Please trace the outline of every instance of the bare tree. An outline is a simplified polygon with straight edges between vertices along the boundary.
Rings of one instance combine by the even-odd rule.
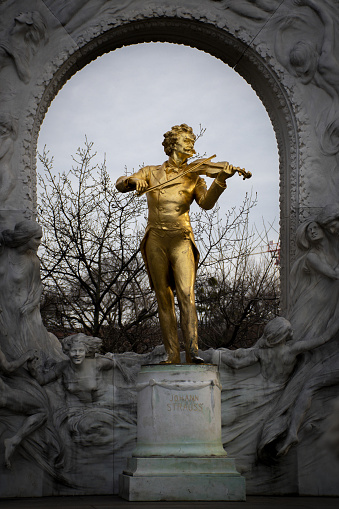
[[[44,322],[48,329],[61,335],[80,330],[104,339],[106,349],[112,351],[134,350],[141,353],[151,349],[162,342],[157,317],[157,303],[149,284],[139,247],[144,230],[145,201],[130,194],[118,193],[108,174],[105,163],[95,164],[93,145],[86,140],[83,148],[78,148],[71,171],[55,175],[53,171],[53,160],[45,149],[39,157],[45,172],[39,176],[40,189],[39,220],[44,230],[44,235],[41,252],[42,279],[44,288],[41,310]],[[257,255],[261,245],[267,243],[267,232],[249,231],[249,215],[257,200],[247,195],[242,204],[221,216],[217,207],[210,212],[201,211],[192,215],[192,223],[197,243],[201,254],[196,287],[200,342],[202,348],[225,346],[247,346],[258,338],[265,323],[279,312],[279,285],[278,268],[269,256]]]
[[[100,165],[95,165],[93,159],[96,155],[92,149],[92,144],[86,140],[84,148],[79,148],[73,159],[74,163],[69,173],[53,174],[53,161],[45,150],[39,157],[45,171],[39,178],[40,190],[39,219],[44,231],[41,260],[42,272],[42,279],[45,289],[42,305],[42,315],[50,329],[76,330],[80,328],[86,332],[98,336],[102,335],[105,327],[128,330],[156,313],[155,299],[148,288],[147,279],[139,249],[140,239],[140,223],[144,221],[144,207],[133,195],[123,196],[117,192],[110,179],[104,162]]]
[[[249,229],[249,214],[255,202],[247,195],[238,210],[234,209],[228,212],[223,222],[218,217],[218,210],[215,211],[215,217],[209,216],[205,221],[205,228],[208,232],[208,240],[202,235],[202,255],[196,285],[197,305],[200,327],[199,335],[202,348],[207,347],[244,347],[252,345],[261,335],[264,325],[271,319],[279,314],[280,295],[279,274],[279,267],[269,251],[268,232],[264,224],[262,233],[255,228]]]

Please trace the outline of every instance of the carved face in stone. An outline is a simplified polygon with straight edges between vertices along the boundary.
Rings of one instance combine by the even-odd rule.
[[[41,232],[37,232],[36,235],[32,236],[28,241],[26,245],[26,248],[36,253],[41,243],[42,238],[42,234]]]
[[[300,41],[295,44],[290,53],[290,63],[295,75],[300,78],[303,83],[309,83],[313,77],[315,73],[317,65],[318,56],[313,46],[309,43],[305,41]]]
[[[269,347],[273,347],[286,342],[293,338],[293,330],[291,325],[289,321],[282,317],[276,317],[266,324],[264,331],[264,336],[266,340],[266,345]]]
[[[28,18],[28,13],[24,12],[20,12],[14,19],[14,24],[11,31],[12,34],[18,33],[22,31],[22,32],[27,31],[28,27],[31,23]]]
[[[334,219],[328,223],[327,227],[331,234],[339,236],[339,217],[338,219]]]
[[[307,235],[309,239],[311,242],[315,241],[320,240],[324,237],[324,233],[322,229],[319,224],[315,222],[312,222],[308,225],[307,230]]]
[[[7,126],[4,125],[0,123],[0,137],[7,137],[9,134],[10,133],[7,127]]]
[[[86,348],[83,343],[75,342],[70,349],[68,353],[70,359],[73,364],[78,365],[82,364],[86,356]]]

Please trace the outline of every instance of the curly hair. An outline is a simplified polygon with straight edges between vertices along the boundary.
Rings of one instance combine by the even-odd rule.
[[[81,344],[85,349],[86,353],[86,357],[94,357],[95,353],[99,353],[102,345],[102,340],[96,337],[88,336],[82,333],[78,333],[67,337],[62,340],[62,348],[63,352],[67,355],[71,349],[75,344]]]
[[[172,127],[170,131],[167,131],[164,135],[164,140],[162,144],[164,146],[164,150],[166,154],[166,155],[170,156],[171,155],[177,140],[178,135],[184,132],[185,132],[194,137],[194,142],[196,139],[196,137],[194,133],[193,134],[193,129],[186,124],[182,124],[180,125],[176,125]]]

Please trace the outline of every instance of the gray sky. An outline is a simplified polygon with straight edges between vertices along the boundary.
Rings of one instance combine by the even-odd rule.
[[[201,154],[218,155],[213,161],[226,161],[252,172],[253,178],[244,181],[238,174],[228,181],[228,188],[218,201],[222,212],[241,202],[246,192],[258,193],[258,204],[251,214],[253,221],[260,230],[263,217],[266,224],[274,222],[275,232],[271,231],[270,239],[277,241],[279,228],[278,167],[278,154],[274,132],[267,113],[257,96],[244,79],[220,60],[201,51],[184,46],[165,43],[147,43],[121,48],[99,58],[72,77],[53,101],[43,123],[39,138],[38,149],[41,153],[45,144],[54,158],[54,168],[56,172],[69,169],[72,163],[71,156],[84,141],[85,137],[94,142],[94,148],[98,153],[98,163],[106,155],[107,167],[114,182],[123,173],[126,165],[129,172],[143,165],[162,163],[166,158],[162,148],[163,134],[175,124],[188,123],[197,134],[200,123],[206,130],[204,136],[197,141],[195,149]],[[206,177],[208,185],[213,181]]]

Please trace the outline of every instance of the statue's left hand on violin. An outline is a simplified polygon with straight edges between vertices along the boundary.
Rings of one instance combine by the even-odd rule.
[[[217,156],[215,154],[205,159],[201,159],[191,163],[187,167],[187,169],[170,179],[166,182],[150,187],[143,191],[138,193],[139,196],[160,187],[162,188],[168,185],[179,178],[189,173],[195,173],[199,175],[205,175],[212,178],[216,178],[223,171],[230,176],[225,178],[230,178],[233,174],[237,173],[242,176],[244,180],[252,177],[252,172],[247,171],[243,168],[233,166],[227,162],[222,162],[212,163],[210,160]]]

